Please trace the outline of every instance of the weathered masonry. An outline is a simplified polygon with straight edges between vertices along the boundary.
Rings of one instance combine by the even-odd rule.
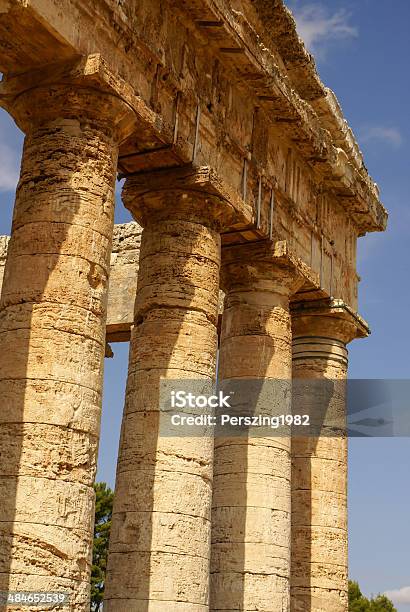
[[[162,378],[214,381],[219,336],[219,379],[346,380],[348,342],[369,332],[357,311],[356,242],[365,233],[385,230],[387,216],[334,94],[320,82],[313,60],[296,34],[293,18],[280,0],[0,0],[0,102],[26,134],[10,240],[0,240],[0,269],[4,268],[0,307],[0,591],[68,591],[71,611],[88,611],[95,472],[101,410],[102,376],[106,341],[130,340],[129,372],[121,436],[104,610],[115,612],[185,612],[240,610],[271,612],[347,612],[347,520],[346,487],[347,441],[343,431],[338,436],[209,438],[159,436],[159,386]],[[115,176],[126,177],[122,199],[137,223],[113,228]],[[307,397],[284,395],[283,409],[297,411]],[[345,398],[339,391],[326,402],[343,414]],[[311,403],[324,401],[312,391]]]

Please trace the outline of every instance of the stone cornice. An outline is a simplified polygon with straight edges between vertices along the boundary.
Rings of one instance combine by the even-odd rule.
[[[323,185],[339,193],[347,210],[351,213],[361,233],[369,231],[383,231],[387,224],[387,212],[379,200],[379,189],[369,176],[364,164],[362,155],[352,132],[344,118],[335,94],[323,85],[316,70],[314,61],[297,34],[294,18],[281,0],[267,3],[260,0],[254,1],[257,19],[250,2],[248,11],[240,12],[228,8],[221,0],[201,0],[203,15],[208,11],[206,19],[197,19],[200,12],[199,0],[194,0],[183,10],[189,12],[204,35],[219,48],[221,59],[238,71],[249,85],[274,122],[281,121],[283,129],[295,143],[307,162],[316,168],[323,178]],[[295,125],[299,141],[295,138]]]

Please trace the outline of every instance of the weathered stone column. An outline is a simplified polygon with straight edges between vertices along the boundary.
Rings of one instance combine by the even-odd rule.
[[[131,342],[127,393],[120,445],[104,610],[116,612],[204,611],[209,609],[210,520],[212,491],[213,436],[197,437],[171,437],[160,435],[159,401],[161,378],[213,380],[215,376],[220,258],[220,230],[227,218],[228,205],[210,191],[206,178],[206,172],[182,169],[134,176],[126,181],[123,201],[143,227],[134,325]]]
[[[235,437],[217,437],[215,442],[214,488],[212,522],[211,610],[238,610],[268,612],[289,611],[289,598],[291,497],[290,482],[290,440],[289,435],[262,437],[253,429],[246,435]],[[289,260],[284,250],[285,244],[256,243],[223,249],[222,288],[226,293],[221,335],[219,379],[224,382],[231,380],[258,381],[262,389],[266,382],[274,390],[275,400],[285,413],[291,414],[290,391],[291,367],[291,324],[289,308],[289,298],[303,282],[299,267]]]
[[[347,309],[342,302],[333,300],[324,302],[308,302],[295,305],[292,309],[293,351],[293,377],[295,382],[293,397],[293,410],[295,414],[305,414],[308,407],[311,414],[311,420],[321,424],[321,437],[304,436],[292,437],[292,551],[291,574],[291,612],[348,612],[347,586],[348,578],[347,491],[347,448],[345,384],[348,364],[346,344],[354,338],[366,335],[367,329],[364,322]]]
[[[0,306],[0,500],[0,591],[61,591],[70,593],[70,611],[89,611],[89,586],[94,504],[93,488],[100,421],[107,287],[113,224],[114,192],[119,141],[124,134],[119,125],[129,114],[128,106],[101,86],[95,76],[99,68],[86,62],[71,71],[60,67],[57,74],[47,70],[6,81],[0,92],[2,101],[26,135]]]

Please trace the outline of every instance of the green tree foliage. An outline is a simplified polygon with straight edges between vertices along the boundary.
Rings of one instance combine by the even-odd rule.
[[[397,612],[397,609],[394,607],[392,602],[384,595],[379,595],[375,598],[370,600],[370,609],[369,607],[370,612]]]
[[[384,595],[379,595],[374,598],[372,597],[370,600],[363,595],[357,582],[353,581],[349,581],[349,612],[397,612],[397,611],[392,602]]]
[[[353,581],[349,581],[349,588],[348,592],[349,600],[349,612],[369,612],[369,603],[367,599],[361,594],[360,588],[357,582]]]
[[[95,520],[93,550],[92,570],[91,579],[91,612],[99,612],[102,608],[102,604],[104,592],[104,585],[107,561],[109,538],[111,524],[114,493],[105,483],[96,483],[94,487],[96,495]]]

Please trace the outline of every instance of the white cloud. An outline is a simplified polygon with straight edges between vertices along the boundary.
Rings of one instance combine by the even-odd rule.
[[[369,126],[364,128],[359,132],[360,140],[363,142],[380,141],[386,144],[396,147],[400,147],[403,141],[402,135],[399,129],[395,127],[379,126]]]
[[[297,29],[300,36],[309,50],[317,54],[319,48],[322,44],[338,38],[339,39],[344,39],[358,36],[358,29],[349,23],[350,18],[350,14],[342,8],[332,14],[324,5],[316,3],[309,3],[299,7],[293,7],[292,11],[297,24]]]
[[[408,586],[400,589],[388,591],[387,590],[384,594],[393,601],[394,604],[410,604],[410,586]]]
[[[15,150],[7,145],[0,143],[0,191],[14,191],[18,181],[19,175],[20,157]]]

